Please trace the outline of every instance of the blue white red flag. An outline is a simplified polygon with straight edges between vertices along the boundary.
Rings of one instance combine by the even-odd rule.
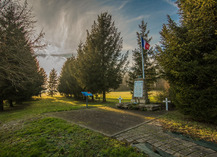
[[[144,41],[143,37],[141,37],[142,47],[146,49],[147,50],[149,50],[150,46],[150,44],[145,41],[145,44]]]

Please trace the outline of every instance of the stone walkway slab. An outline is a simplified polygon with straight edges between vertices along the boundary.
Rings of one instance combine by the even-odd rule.
[[[172,136],[168,134],[163,131],[162,127],[158,126],[157,126],[151,122],[148,122],[124,132],[117,134],[113,137],[117,139],[117,140],[127,142],[131,144],[132,146],[136,147],[146,154],[147,152],[149,156],[165,156],[186,157],[215,157],[213,156],[217,157],[217,152],[209,148],[204,147],[196,144],[192,142],[188,141],[178,138]],[[153,152],[150,154],[147,151],[147,148]],[[154,151],[155,153],[154,155],[153,153]]]

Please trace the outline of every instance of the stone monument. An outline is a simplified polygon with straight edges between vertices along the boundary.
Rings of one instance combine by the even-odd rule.
[[[133,103],[138,104],[138,108],[141,110],[145,110],[152,111],[158,110],[160,109],[160,105],[156,104],[150,104],[150,102],[148,98],[148,94],[145,82],[145,80],[141,78],[137,78],[136,80],[135,78],[134,85],[134,89],[131,101]]]
[[[149,101],[147,93],[147,88],[146,90],[144,79],[140,78],[136,78],[138,79],[135,79],[134,84],[134,88],[132,97],[131,101],[132,103],[145,104],[149,104]]]

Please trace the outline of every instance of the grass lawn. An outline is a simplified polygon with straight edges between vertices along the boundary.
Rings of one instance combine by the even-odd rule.
[[[124,156],[145,156],[144,154],[140,154],[133,148],[125,144],[92,131],[78,126],[57,118],[48,117],[43,113],[54,112],[81,109],[86,107],[86,101],[77,101],[57,95],[53,97],[45,96],[41,97],[34,97],[32,101],[25,102],[21,105],[16,105],[13,109],[6,107],[4,112],[0,112],[0,157],[11,156],[11,157],[20,156],[113,156]],[[99,102],[89,102],[89,107],[113,106],[118,101],[103,103]]]
[[[170,131],[175,132],[181,133],[191,137],[197,140],[203,140],[212,142],[217,143],[217,126],[215,125],[199,122],[193,120],[188,116],[182,114],[177,111],[171,111],[169,112],[158,119],[162,124],[165,129]]]
[[[69,123],[63,120],[55,118],[46,117],[42,118],[39,118],[31,121],[27,121],[22,128],[19,127],[20,123],[19,122],[16,124],[18,128],[9,129],[5,128],[0,130],[0,157],[33,156],[53,156],[51,157],[60,156],[108,156],[115,157],[123,156],[121,157],[132,156],[146,156],[143,154],[137,153],[135,149],[115,140],[94,132]]]
[[[12,120],[16,120],[18,119],[34,117],[35,116],[44,113],[52,112],[63,111],[79,109],[85,106],[86,106],[85,102],[74,101],[73,99],[66,98],[59,95],[58,95],[54,97],[46,96],[45,95],[42,97],[33,97],[33,100],[25,102],[21,105],[15,105],[15,107],[11,109],[11,108],[6,107],[5,109],[6,111],[0,113],[0,122],[4,123]]]
[[[118,99],[121,95],[121,98],[123,98],[122,102],[130,102],[132,98],[132,93],[131,95],[130,91],[125,91],[121,92],[111,92],[107,94],[106,93],[107,101],[112,102],[118,103]],[[152,91],[150,92],[149,93],[149,98],[151,103],[158,103],[160,102],[157,102],[156,95],[160,92],[158,91]],[[102,97],[102,96],[103,95],[99,96]]]
[[[43,113],[64,111],[81,109],[86,107],[86,101],[75,101],[74,99],[66,98],[58,95],[53,97],[45,96],[41,97],[33,97],[32,101],[25,102],[21,105],[16,105],[12,109],[6,106],[4,112],[0,112],[0,156],[37,156],[103,156],[144,156],[144,154],[137,153],[135,149],[113,139],[104,136],[100,134],[80,127],[60,119],[48,117]],[[177,111],[170,111],[159,119],[165,129],[176,132],[180,132],[194,137],[200,139],[217,143],[217,126],[194,121],[188,117],[181,114]],[[128,92],[112,92],[107,94],[107,103],[98,102],[89,102],[89,107],[100,107],[109,106],[114,107],[117,102],[120,95],[123,99],[123,102],[130,102],[132,95]],[[156,102],[156,91],[149,93],[151,102]]]

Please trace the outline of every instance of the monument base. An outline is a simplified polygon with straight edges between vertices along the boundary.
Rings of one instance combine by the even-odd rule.
[[[149,104],[150,100],[149,102],[149,99],[147,103],[144,98],[135,98],[131,99],[132,104],[133,103],[142,104]]]
[[[146,110],[145,109],[148,111],[153,111],[160,110],[160,105],[156,104],[139,104],[139,108],[142,110]]]
[[[153,111],[160,110],[161,108],[161,106],[157,104],[142,104],[126,103],[120,103],[115,105],[117,106],[115,107],[122,109],[136,110],[149,111]]]

